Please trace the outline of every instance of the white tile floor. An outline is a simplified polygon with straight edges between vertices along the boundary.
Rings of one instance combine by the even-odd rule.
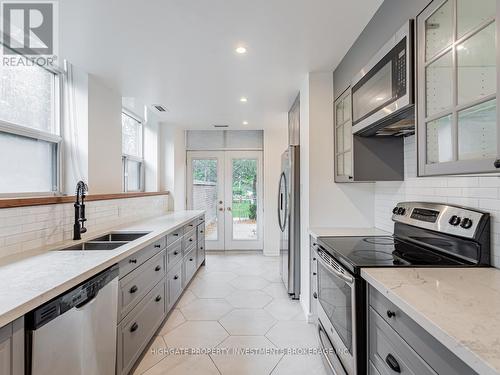
[[[282,375],[305,374],[326,375],[319,354],[304,354],[304,349],[318,348],[314,325],[307,323],[299,302],[289,300],[279,276],[279,258],[263,256],[259,253],[241,252],[207,253],[206,267],[202,267],[177,304],[135,371],[134,375],[172,374],[179,375],[185,374],[260,375]],[[187,355],[183,350],[192,350]]]

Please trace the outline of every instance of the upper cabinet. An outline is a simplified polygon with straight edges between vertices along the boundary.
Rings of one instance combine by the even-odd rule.
[[[434,0],[417,18],[418,141],[419,175],[432,175],[495,172],[500,165],[500,154],[499,150],[500,140],[496,95],[497,89],[497,54],[496,47],[497,25],[495,21],[496,13],[496,0]]]
[[[334,103],[335,125],[335,182],[348,182],[353,180],[352,169],[352,144],[353,138],[352,134],[351,105],[351,90],[347,89]]]

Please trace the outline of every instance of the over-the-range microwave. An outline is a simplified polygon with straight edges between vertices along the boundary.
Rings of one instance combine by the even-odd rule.
[[[414,88],[413,81],[414,59],[413,22],[411,19],[399,30],[389,40],[370,61],[354,78],[351,83],[352,93],[352,115],[353,133],[364,136],[381,135],[406,135],[414,132]]]

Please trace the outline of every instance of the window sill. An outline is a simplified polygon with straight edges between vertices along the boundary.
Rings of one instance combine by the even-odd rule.
[[[0,199],[0,209],[5,208],[9,208],[33,206],[48,205],[69,203],[73,203],[75,200],[75,196],[49,196],[45,197],[30,197],[8,198],[4,198]],[[86,201],[95,201],[132,198],[154,196],[169,195],[168,191],[163,192],[133,192],[127,193],[105,194],[86,195]]]

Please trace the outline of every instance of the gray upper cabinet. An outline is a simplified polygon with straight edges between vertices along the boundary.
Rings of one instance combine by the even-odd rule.
[[[497,87],[497,65],[496,36],[499,28],[495,21],[497,11],[496,0],[434,0],[417,18],[417,26],[418,134],[419,176],[454,174],[494,172],[499,170],[494,166],[500,157],[500,133],[497,120],[498,114],[496,97]]]

